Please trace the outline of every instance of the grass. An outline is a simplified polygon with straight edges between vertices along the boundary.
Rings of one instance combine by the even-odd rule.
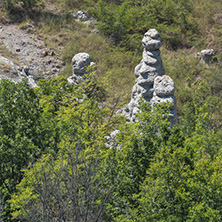
[[[97,76],[102,79],[104,77],[108,78],[108,94],[128,95],[126,103],[130,100],[131,92],[135,77],[134,76],[134,68],[142,58],[133,56],[133,52],[127,52],[123,49],[112,46],[106,38],[96,33],[93,33],[91,29],[86,25],[75,20],[69,13],[60,15],[45,11],[32,17],[32,19],[35,23],[36,29],[36,33],[42,40],[46,42],[47,46],[54,49],[57,54],[61,54],[61,58],[66,62],[66,66],[60,74],[67,77],[72,75],[71,59],[74,55],[80,52],[86,52],[90,54],[92,61],[96,62],[97,66]],[[22,23],[26,25],[26,22]]]
[[[11,65],[1,62],[0,63],[0,69],[4,71],[2,72],[9,72],[11,69],[12,71],[12,69]]]
[[[7,49],[7,47],[3,45],[0,45],[0,54],[4,57],[8,58],[9,59],[14,63],[17,65],[19,65],[19,61],[17,55]]]

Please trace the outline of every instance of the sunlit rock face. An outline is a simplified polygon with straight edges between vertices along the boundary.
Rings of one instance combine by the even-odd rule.
[[[170,108],[169,106],[170,111],[168,119],[172,124],[176,124],[177,123],[176,104],[176,99],[174,95],[174,89],[175,91],[174,85],[174,81],[169,76],[165,75],[161,76],[159,76],[155,78],[154,83],[154,91],[152,99],[150,101],[150,105],[152,108],[156,106],[157,105],[155,104],[167,102],[165,103],[171,103]]]
[[[135,68],[135,72],[136,80],[132,90],[131,102],[127,105],[123,111],[123,113],[126,117],[128,121],[135,121],[136,115],[139,111],[139,102],[140,98],[147,102],[153,107],[154,107],[156,103],[167,102],[173,102],[173,114],[175,110],[174,118],[177,123],[176,110],[176,100],[174,96],[174,85],[173,81],[170,77],[165,75],[165,72],[160,54],[160,48],[162,44],[161,39],[158,32],[154,29],[149,29],[144,35],[142,42],[144,49],[143,54],[143,58],[139,64]],[[154,86],[154,82],[156,83]]]
[[[6,73],[0,71],[0,82],[2,78],[3,79],[7,79],[15,83],[17,83],[21,82],[24,78],[28,80],[27,81],[28,85],[32,88],[38,87],[37,83],[36,83],[32,74],[30,71],[30,67],[26,66],[19,66],[7,58],[6,58],[1,55],[0,56],[0,63],[8,69]]]
[[[216,60],[218,59],[214,57],[215,55],[215,51],[212,49],[206,49],[202,50],[203,51],[197,53],[196,57],[200,58],[200,60],[203,64],[207,64],[208,65],[214,62],[219,62]]]
[[[72,58],[73,74],[72,76],[68,78],[68,82],[71,84],[75,84],[79,81],[83,81],[86,74],[90,73],[95,67],[95,63],[91,61],[90,55],[88,53],[82,52],[84,53],[79,53],[77,54]]]

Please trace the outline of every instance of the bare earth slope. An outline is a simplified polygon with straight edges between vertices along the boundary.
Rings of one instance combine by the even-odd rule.
[[[62,69],[63,65],[59,58],[52,49],[48,49],[45,43],[34,34],[32,33],[35,28],[32,24],[28,24],[26,30],[20,29],[18,25],[11,24],[7,25],[0,24],[0,77],[13,78],[16,82],[16,78],[18,78],[17,69],[21,70],[28,67],[28,72],[36,78],[57,76],[58,72]]]

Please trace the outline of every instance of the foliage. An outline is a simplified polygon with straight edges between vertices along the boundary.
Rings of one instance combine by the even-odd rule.
[[[145,182],[142,187],[142,191],[139,197],[140,201],[139,214],[140,215],[138,221],[147,221],[151,220],[160,221],[221,221],[221,211],[218,202],[221,197],[222,186],[221,186],[218,168],[221,164],[221,157],[213,155],[209,152],[209,147],[218,153],[219,145],[212,144],[212,141],[217,138],[218,139],[217,135],[210,133],[211,137],[206,141],[202,136],[200,144],[198,141],[196,135],[191,139],[193,140],[192,144],[185,142],[183,147],[165,145],[155,157],[148,172],[148,175]],[[207,133],[205,130],[205,136]]]
[[[109,2],[100,0],[93,4],[91,3],[93,5],[90,9],[92,13],[99,22],[99,28],[101,32],[112,40],[114,44],[119,44],[130,50],[138,50],[134,47],[140,44],[139,42],[145,32],[149,29],[155,27],[160,33],[164,42],[169,48],[176,49],[185,45],[190,45],[190,41],[196,33],[197,29],[194,23],[190,22],[188,18],[192,12],[192,5],[191,1],[180,1],[168,0],[158,1],[154,0],[150,1],[127,1]],[[133,43],[139,41],[136,45]]]
[[[222,190],[220,172],[217,170],[221,168],[221,135],[210,129],[206,122],[208,114],[202,110],[202,113],[198,113],[196,126],[191,137],[187,137],[186,134],[181,126],[175,126],[171,129],[165,130],[163,134],[168,136],[158,145],[158,149],[155,153],[146,172],[143,183],[140,187],[140,192],[131,196],[137,204],[135,205],[128,204],[122,212],[117,218],[117,221],[202,221],[220,221],[222,216],[221,205],[217,203],[221,198]]]
[[[16,5],[21,5],[22,8],[27,11],[30,11],[35,8],[38,7],[42,8],[44,5],[44,4],[43,0],[3,0],[4,7],[9,11],[10,11],[14,9]]]
[[[204,64],[197,58],[195,58],[193,54],[190,54],[190,50],[179,50],[174,56],[171,52],[164,50],[162,54],[165,70],[167,75],[171,76],[174,81],[175,87],[175,95],[177,99],[177,113],[179,117],[179,122],[184,126],[187,133],[191,133],[195,128],[196,118],[200,112],[202,108],[210,114],[210,123],[211,127],[215,127],[220,130],[221,117],[220,112],[222,103],[221,102],[221,63],[212,64],[208,66]]]
[[[164,104],[160,107],[158,106],[151,111],[150,107],[148,107],[146,103],[142,103],[141,108],[142,112],[139,116],[139,123],[124,124],[119,133],[116,140],[117,145],[107,157],[106,165],[104,165],[104,173],[107,179],[107,183],[111,183],[113,187],[113,192],[107,205],[107,209],[112,218],[117,218],[121,217],[120,221],[131,213],[130,209],[136,208],[138,204],[133,195],[140,193],[140,186],[143,182],[145,178],[147,170],[156,152],[158,152],[160,144],[167,142],[169,131],[169,123],[166,117],[169,108],[168,104]]]
[[[105,92],[103,82],[98,83],[94,75],[84,83],[73,87],[63,78],[39,81],[39,89],[29,89],[25,82],[17,85],[2,80],[0,94],[0,160],[1,164],[0,185],[0,218],[7,221],[69,220],[78,221],[189,221],[221,221],[221,105],[221,62],[207,66],[199,62],[193,55],[198,50],[211,47],[216,49],[220,59],[221,47],[220,13],[222,5],[217,1],[177,1],[173,0],[127,1],[96,1],[88,0],[82,1],[66,0],[67,10],[74,10],[73,7],[88,8],[97,20],[101,35],[97,34],[82,24],[74,21],[69,14],[55,14],[45,11],[37,17],[33,14],[31,18],[35,23],[37,33],[47,42],[48,46],[57,49],[58,45],[64,47],[63,59],[69,64],[73,55],[81,51],[87,51],[97,64],[97,77],[106,76],[110,90]],[[146,104],[142,104],[139,122],[130,124],[120,123],[113,118],[114,110],[106,109],[118,100],[104,101],[110,95],[123,93],[129,96],[133,82],[133,69],[140,59],[142,48],[141,43],[142,35],[150,28],[157,28],[163,40],[162,56],[166,71],[175,81],[178,112],[180,118],[178,126],[170,128],[166,117],[167,107],[157,107],[152,112]],[[114,129],[119,129],[119,133],[114,140],[113,147],[109,149],[105,137]],[[12,3],[19,7],[23,5],[22,1],[13,1],[5,0],[4,3]],[[71,75],[71,64],[67,66],[65,73]],[[112,46],[104,36],[106,36],[119,47]],[[11,210],[14,220],[9,216],[9,204],[11,204]]]
[[[24,221],[39,221],[39,219],[46,221],[50,221],[55,219],[62,220],[85,221],[95,220],[100,221],[104,216],[104,212],[103,208],[110,191],[101,186],[102,181],[98,173],[101,166],[102,157],[107,149],[105,145],[105,136],[112,125],[111,117],[107,119],[110,113],[109,109],[99,107],[100,95],[103,91],[97,84],[95,80],[92,75],[82,83],[74,87],[67,85],[67,81],[63,78],[41,82],[38,92],[42,97],[40,101],[43,109],[42,115],[47,119],[54,119],[53,125],[43,124],[47,128],[58,128],[57,146],[58,150],[57,154],[54,153],[45,155],[38,160],[36,164],[32,165],[25,172],[24,178],[18,187],[19,192],[12,198],[11,204],[12,214],[14,218],[18,218]]]
[[[119,125],[119,132],[112,147],[107,146],[105,137],[114,125],[116,120],[112,116],[112,111],[101,105],[100,87],[96,84],[96,79],[92,76],[80,85],[72,87],[66,84],[65,78],[40,82],[40,87],[37,91],[41,97],[40,104],[42,117],[46,120],[43,125],[49,129],[51,135],[55,135],[51,128],[56,128],[58,133],[56,152],[50,152],[40,158],[27,169],[21,182],[17,187],[17,191],[10,200],[12,215],[14,219],[19,219],[23,221],[35,221],[42,220],[46,221],[57,220],[92,221],[172,221],[220,221],[222,213],[220,209],[221,189],[220,177],[221,162],[220,153],[221,135],[210,124],[210,116],[204,106],[197,108],[194,117],[195,123],[188,134],[180,124],[171,128],[167,118],[169,104],[162,104],[151,110],[146,103],[141,102],[141,112],[138,116],[139,122]],[[53,125],[45,124],[49,119],[53,119]],[[111,114],[111,118],[106,117]]]
[[[44,138],[43,140],[44,130],[41,124],[41,111],[39,105],[39,98],[32,88],[30,89],[26,81],[16,84],[6,80],[1,80],[0,99],[0,149],[0,160],[1,164],[0,169],[1,172],[0,177],[0,191],[4,198],[14,192],[16,184],[21,180],[23,172],[19,171],[28,166],[29,163],[33,163],[44,151],[46,149],[45,145],[46,145]]]
[[[55,160],[49,155],[44,157],[34,165],[32,169],[26,172],[25,176],[18,188],[19,192],[12,198],[11,205],[14,211],[12,216],[15,218],[19,218],[26,221],[37,221],[42,220],[46,221],[59,220],[86,221],[101,221],[101,217],[103,217],[103,206],[109,192],[99,186],[103,182],[99,179],[97,174],[100,162],[101,154],[98,148],[102,147],[90,147],[85,144],[67,140],[62,142],[61,147],[61,151]]]

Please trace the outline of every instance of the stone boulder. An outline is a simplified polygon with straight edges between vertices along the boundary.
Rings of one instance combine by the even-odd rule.
[[[161,44],[161,39],[158,32],[154,29],[151,29],[147,31],[144,35],[144,36],[142,40],[143,45],[146,51],[150,51],[157,50],[161,47],[162,43]]]
[[[95,63],[91,61],[90,55],[88,53],[82,52],[84,53],[79,53],[77,54],[72,58],[73,74],[72,76],[68,78],[68,82],[71,84],[77,84],[78,81],[83,81],[86,74],[87,74],[91,72],[95,69]]]
[[[74,14],[74,18],[79,20],[80,21],[87,21],[88,19],[88,17],[86,13],[80,10],[81,11],[79,11]]]
[[[154,91],[155,95],[160,96],[166,96],[173,95],[174,93],[175,88],[174,87],[174,82],[169,76],[165,75],[163,76],[159,76],[155,78],[154,85]]]
[[[16,83],[21,82],[23,78],[26,78],[28,81],[29,86],[32,88],[38,87],[38,86],[33,77],[32,73],[30,73],[30,68],[27,66],[22,67],[15,64],[10,60],[0,55],[0,64],[7,67],[7,69],[8,69],[6,73],[0,73],[0,79],[7,79],[11,80],[11,81]]]
[[[156,104],[161,103],[171,103],[170,109],[169,120],[172,124],[176,124],[177,123],[176,104],[176,99],[174,95],[174,90],[175,90],[174,86],[174,82],[169,76],[165,75],[161,76],[158,76],[154,81],[154,91],[153,96],[150,102],[150,105],[152,108],[156,106]]]
[[[116,147],[118,149],[122,148],[121,147],[121,145],[116,142],[116,139],[117,135],[121,132],[118,130],[116,130],[112,132],[109,134],[111,135],[105,136],[106,141],[106,145],[108,148],[112,148]]]
[[[203,51],[197,53],[197,57],[200,58],[200,59],[202,63],[209,64],[213,62],[217,62],[217,60],[218,59],[214,58],[215,54],[215,51],[212,49],[206,49],[202,50]]]

